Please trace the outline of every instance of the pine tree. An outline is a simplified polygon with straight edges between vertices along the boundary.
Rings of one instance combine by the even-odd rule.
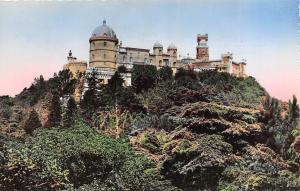
[[[120,100],[120,96],[122,88],[122,85],[124,81],[118,72],[115,72],[115,73],[109,81],[108,86],[109,92],[111,93],[115,100],[115,106],[116,114],[115,112],[116,124],[116,131],[117,129],[116,136],[118,139],[122,131],[120,127],[120,119],[121,111]]]
[[[35,129],[42,127],[42,125],[39,119],[37,112],[33,109],[34,110],[31,110],[29,117],[26,121],[24,127],[26,133],[28,134],[32,134]]]
[[[297,103],[297,99],[295,95],[293,95],[293,97],[292,101],[289,101],[289,119],[292,120],[293,120],[299,117],[299,105]]]
[[[94,70],[89,74],[87,76],[88,88],[89,88],[85,93],[82,101],[80,104],[81,107],[87,117],[91,117],[94,112],[96,111],[99,106],[99,92],[99,83],[97,78],[97,74],[96,70]]]
[[[63,117],[63,126],[66,127],[70,127],[74,124],[75,118],[77,115],[77,106],[75,101],[73,97],[70,97],[68,101],[66,111]]]
[[[58,93],[53,93],[52,99],[51,101],[50,112],[48,117],[48,121],[46,122],[45,126],[48,127],[60,126],[61,118],[61,112],[62,114],[61,108],[60,101]]]

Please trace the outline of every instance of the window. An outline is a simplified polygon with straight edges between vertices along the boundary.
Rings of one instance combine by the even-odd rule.
[[[144,61],[145,65],[147,62],[147,58],[145,58]]]
[[[106,54],[104,54],[103,57],[106,58]]]
[[[123,62],[125,62],[125,58],[127,57],[123,56]]]
[[[132,57],[130,57],[129,62],[132,62]]]
[[[106,46],[107,44],[107,42],[104,42],[103,45]]]
[[[92,54],[92,58],[95,58],[95,56],[96,55]]]

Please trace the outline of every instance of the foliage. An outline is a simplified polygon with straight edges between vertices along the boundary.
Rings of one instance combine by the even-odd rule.
[[[140,156],[135,155],[127,141],[122,139],[112,139],[96,133],[95,131],[87,126],[82,121],[77,121],[75,125],[71,128],[63,129],[52,128],[48,129],[40,129],[34,132],[33,136],[26,139],[24,143],[6,143],[4,147],[5,162],[0,167],[0,176],[0,190],[8,190],[14,188],[21,188],[24,190],[54,190],[66,188],[72,190],[76,188],[80,190],[84,188],[90,190],[98,188],[100,190],[106,190],[106,188],[113,190],[177,190],[170,183],[161,176],[150,169],[153,169],[154,165],[145,158]]]
[[[96,111],[99,106],[99,93],[101,89],[100,88],[99,82],[97,76],[97,72],[94,68],[91,73],[87,74],[86,78],[87,78],[88,85],[88,89],[84,94],[83,99],[80,103],[81,109],[82,109],[84,114],[88,117],[91,117],[94,112]]]
[[[66,127],[71,127],[74,123],[76,117],[78,117],[77,112],[77,106],[75,101],[73,97],[70,97],[67,103],[67,107],[65,112],[63,116],[63,126]]]
[[[232,105],[249,108],[256,108],[260,103],[260,97],[266,95],[265,91],[253,77],[240,78],[236,78],[227,73],[221,73],[214,71],[208,71],[206,72],[199,72],[198,76],[200,81],[201,82],[206,85],[210,85],[214,86],[217,91],[217,95],[210,101],[220,101],[224,104],[228,105]]]
[[[173,73],[172,69],[168,66],[164,66],[160,68],[157,73],[157,77],[159,81],[163,81],[172,79],[173,77]]]
[[[150,88],[154,87],[156,82],[157,71],[156,66],[152,65],[134,65],[132,69],[132,73],[131,78],[133,89],[134,89],[136,93],[141,93],[142,91],[146,91]]]
[[[108,91],[111,95],[112,97],[116,98],[116,96],[119,96],[121,91],[122,90],[124,81],[120,75],[118,71],[111,77],[111,78],[108,83]]]
[[[52,98],[50,107],[49,111],[50,111],[47,122],[46,121],[45,127],[50,127],[59,126],[61,123],[61,118],[62,111],[60,101],[59,95],[58,94],[54,92],[52,96]]]
[[[291,159],[295,155],[292,151],[291,146],[297,134],[297,129],[299,125],[299,108],[296,97],[294,95],[292,101],[289,101],[288,108],[286,112],[281,103],[276,98],[272,98],[269,96],[267,96],[264,102],[264,110],[262,114],[267,125],[265,127],[266,134],[268,135],[268,144],[273,148],[277,150],[283,157],[287,159]],[[283,117],[283,113],[287,113],[287,115]]]
[[[118,67],[117,70],[119,73],[126,73],[127,72],[127,68],[123,65],[122,65]]]
[[[16,100],[17,100],[22,104],[32,106],[37,103],[37,101],[41,98],[47,93],[52,92],[56,92],[61,96],[67,94],[71,95],[74,91],[76,83],[76,79],[73,78],[71,71],[67,70],[62,70],[57,74],[55,73],[53,77],[46,81],[42,75],[39,77],[34,79],[34,81],[30,87],[28,88],[24,88],[24,89],[21,93],[16,96]]]
[[[30,112],[29,117],[26,121],[24,125],[25,132],[28,134],[32,134],[35,129],[42,127],[42,125],[39,119],[39,117],[36,111],[34,109]]]
[[[0,96],[0,118],[9,119],[12,113],[12,111],[11,107],[14,105],[13,100],[11,97],[7,96]]]

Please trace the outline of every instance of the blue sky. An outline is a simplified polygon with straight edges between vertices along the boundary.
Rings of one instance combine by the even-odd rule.
[[[178,47],[179,54],[184,56],[188,53],[195,57],[196,35],[200,33],[209,33],[210,59],[219,59],[221,54],[228,51],[233,52],[234,60],[240,61],[243,57],[248,61],[247,72],[258,79],[267,89],[271,94],[285,100],[293,95],[299,93],[300,79],[299,75],[298,32],[299,27],[298,0],[240,0],[156,1],[116,1],[64,2],[0,2],[0,94],[8,94],[13,95],[22,90],[24,86],[29,86],[35,76],[42,74],[47,77],[61,69],[66,60],[67,51],[71,49],[76,57],[83,60],[88,60],[89,45],[88,40],[94,28],[101,24],[103,19],[107,19],[107,24],[115,30],[117,36],[124,46],[129,46],[152,49],[153,43],[158,40],[166,47],[172,42]]]

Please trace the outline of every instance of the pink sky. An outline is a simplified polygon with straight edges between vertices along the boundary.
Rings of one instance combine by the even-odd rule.
[[[195,58],[196,37],[197,33],[209,33],[210,59],[219,59],[221,54],[228,51],[232,52],[235,61],[239,61],[244,58],[247,60],[247,73],[256,78],[271,95],[283,100],[288,100],[294,94],[299,97],[300,88],[299,61],[299,26],[298,5],[297,1],[285,1],[279,0],[265,1],[257,0],[245,1],[227,0],[221,2],[204,0],[200,1],[143,1],[121,1],[117,0],[112,2],[78,2],[74,3],[66,2],[0,2],[0,95],[14,95],[20,93],[24,87],[29,87],[34,78],[42,74],[46,78],[51,77],[53,73],[61,70],[66,61],[67,52],[72,49],[75,56],[80,59],[88,60],[89,50],[88,40],[94,28],[101,23],[104,18],[115,31],[119,39],[126,46],[152,49],[153,43],[158,40],[166,47],[173,42],[178,48],[178,53],[184,56],[188,53]],[[184,14],[181,10],[189,10]]]

